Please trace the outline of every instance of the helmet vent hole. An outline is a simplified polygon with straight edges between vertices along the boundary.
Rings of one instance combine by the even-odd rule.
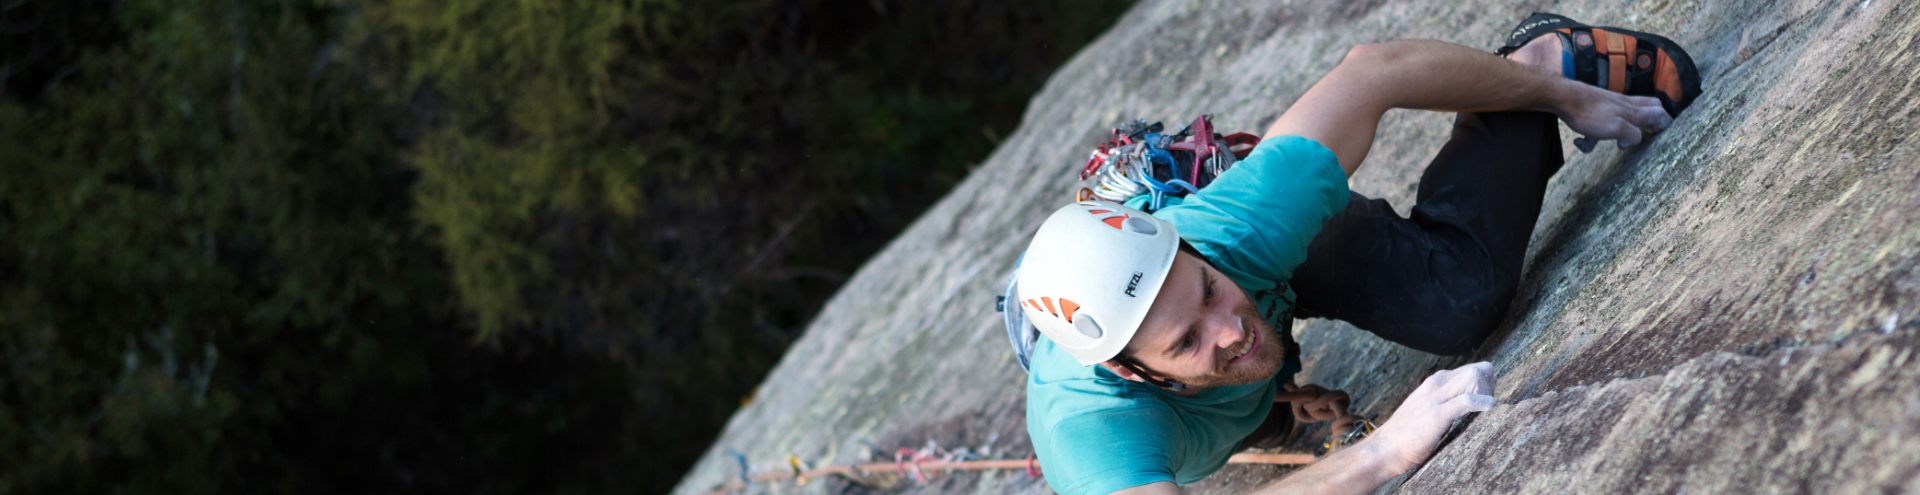
[[[1073,322],[1075,329],[1080,333],[1090,338],[1098,339],[1103,335],[1103,331],[1090,315],[1083,314]]]
[[[1124,223],[1128,230],[1138,233],[1148,235],[1153,235],[1157,234],[1157,228],[1152,222],[1142,218],[1135,217],[1127,219]]]

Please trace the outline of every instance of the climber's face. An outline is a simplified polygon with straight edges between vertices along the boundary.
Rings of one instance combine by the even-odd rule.
[[[1188,252],[1183,251],[1177,254],[1167,278],[1138,331],[1123,352],[1134,357],[1150,373],[1194,387],[1243,384],[1270,378],[1277,372],[1284,359],[1284,344],[1272,327],[1256,310],[1244,290],[1202,260]],[[1123,367],[1109,366],[1125,378],[1133,374]]]

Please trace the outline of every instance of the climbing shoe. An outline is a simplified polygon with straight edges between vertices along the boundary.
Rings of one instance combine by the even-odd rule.
[[[1662,36],[1615,28],[1589,26],[1557,14],[1535,13],[1519,24],[1496,53],[1504,56],[1517,50],[1538,37],[1548,35],[1559,36],[1562,46],[1564,76],[1621,94],[1657,97],[1669,115],[1676,117],[1696,99],[1701,92],[1699,73],[1689,55],[1676,43]]]

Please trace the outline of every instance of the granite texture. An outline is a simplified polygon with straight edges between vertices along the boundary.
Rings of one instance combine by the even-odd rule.
[[[1029,107],[1021,125],[993,155],[843,286],[674,493],[701,494],[738,475],[737,451],[758,470],[782,468],[789,454],[810,463],[848,463],[931,442],[999,457],[1023,457],[1031,450],[1024,429],[1023,375],[1009,356],[993,301],[1020,250],[1045,216],[1063,203],[1087,150],[1118,120],[1138,116],[1175,123],[1211,112],[1219,129],[1258,132],[1356,43],[1426,37],[1490,49],[1529,11],[1554,11],[1587,22],[1665,34],[1687,47],[1704,73],[1706,93],[1670,130],[1640,149],[1577,153],[1567,133],[1569,162],[1551,184],[1519,294],[1503,328],[1473,356],[1441,357],[1408,350],[1336,321],[1297,324],[1307,366],[1299,380],[1349,390],[1357,412],[1386,418],[1424,374],[1480,359],[1495,363],[1500,406],[1475,418],[1419,472],[1386,490],[1407,493],[1551,492],[1614,493],[1834,493],[1920,490],[1920,374],[1908,366],[1920,339],[1920,142],[1914,141],[1920,68],[1920,2],[1803,0],[1491,2],[1487,1],[1215,2],[1148,0],[1059,70]],[[1421,169],[1448,134],[1449,115],[1396,110],[1383,121],[1374,152],[1352,183],[1354,190],[1409,208]],[[924,485],[909,480],[881,489],[834,480],[753,486],[744,493],[1048,493],[1044,483],[1017,471],[943,475]],[[1285,467],[1232,466],[1188,488],[1191,493],[1241,493],[1285,475]]]

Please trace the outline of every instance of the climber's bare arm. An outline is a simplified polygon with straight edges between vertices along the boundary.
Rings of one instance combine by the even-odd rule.
[[[1392,455],[1384,450],[1383,444],[1370,438],[1333,453],[1274,483],[1256,490],[1255,494],[1368,494],[1405,470],[1395,468]],[[1184,495],[1184,491],[1173,483],[1164,481],[1118,491],[1112,495]]]
[[[1491,365],[1483,362],[1433,374],[1413,391],[1385,424],[1368,438],[1331,454],[1272,484],[1256,490],[1257,494],[1307,493],[1318,494],[1361,494],[1370,493],[1392,478],[1416,468],[1425,462],[1454,420],[1470,412],[1487,410],[1493,406]],[[1183,491],[1171,482],[1160,482],[1117,491],[1114,495],[1181,495]]]
[[[1402,108],[1457,112],[1525,110],[1552,112],[1576,132],[1601,140],[1618,140],[1622,147],[1637,145],[1648,134],[1664,129],[1671,121],[1655,98],[1620,95],[1460,45],[1436,41],[1397,41],[1352,47],[1341,63],[1314,85],[1272,124],[1265,136],[1297,135],[1315,140],[1333,151],[1350,177],[1369,152],[1379,120],[1389,109]]]

